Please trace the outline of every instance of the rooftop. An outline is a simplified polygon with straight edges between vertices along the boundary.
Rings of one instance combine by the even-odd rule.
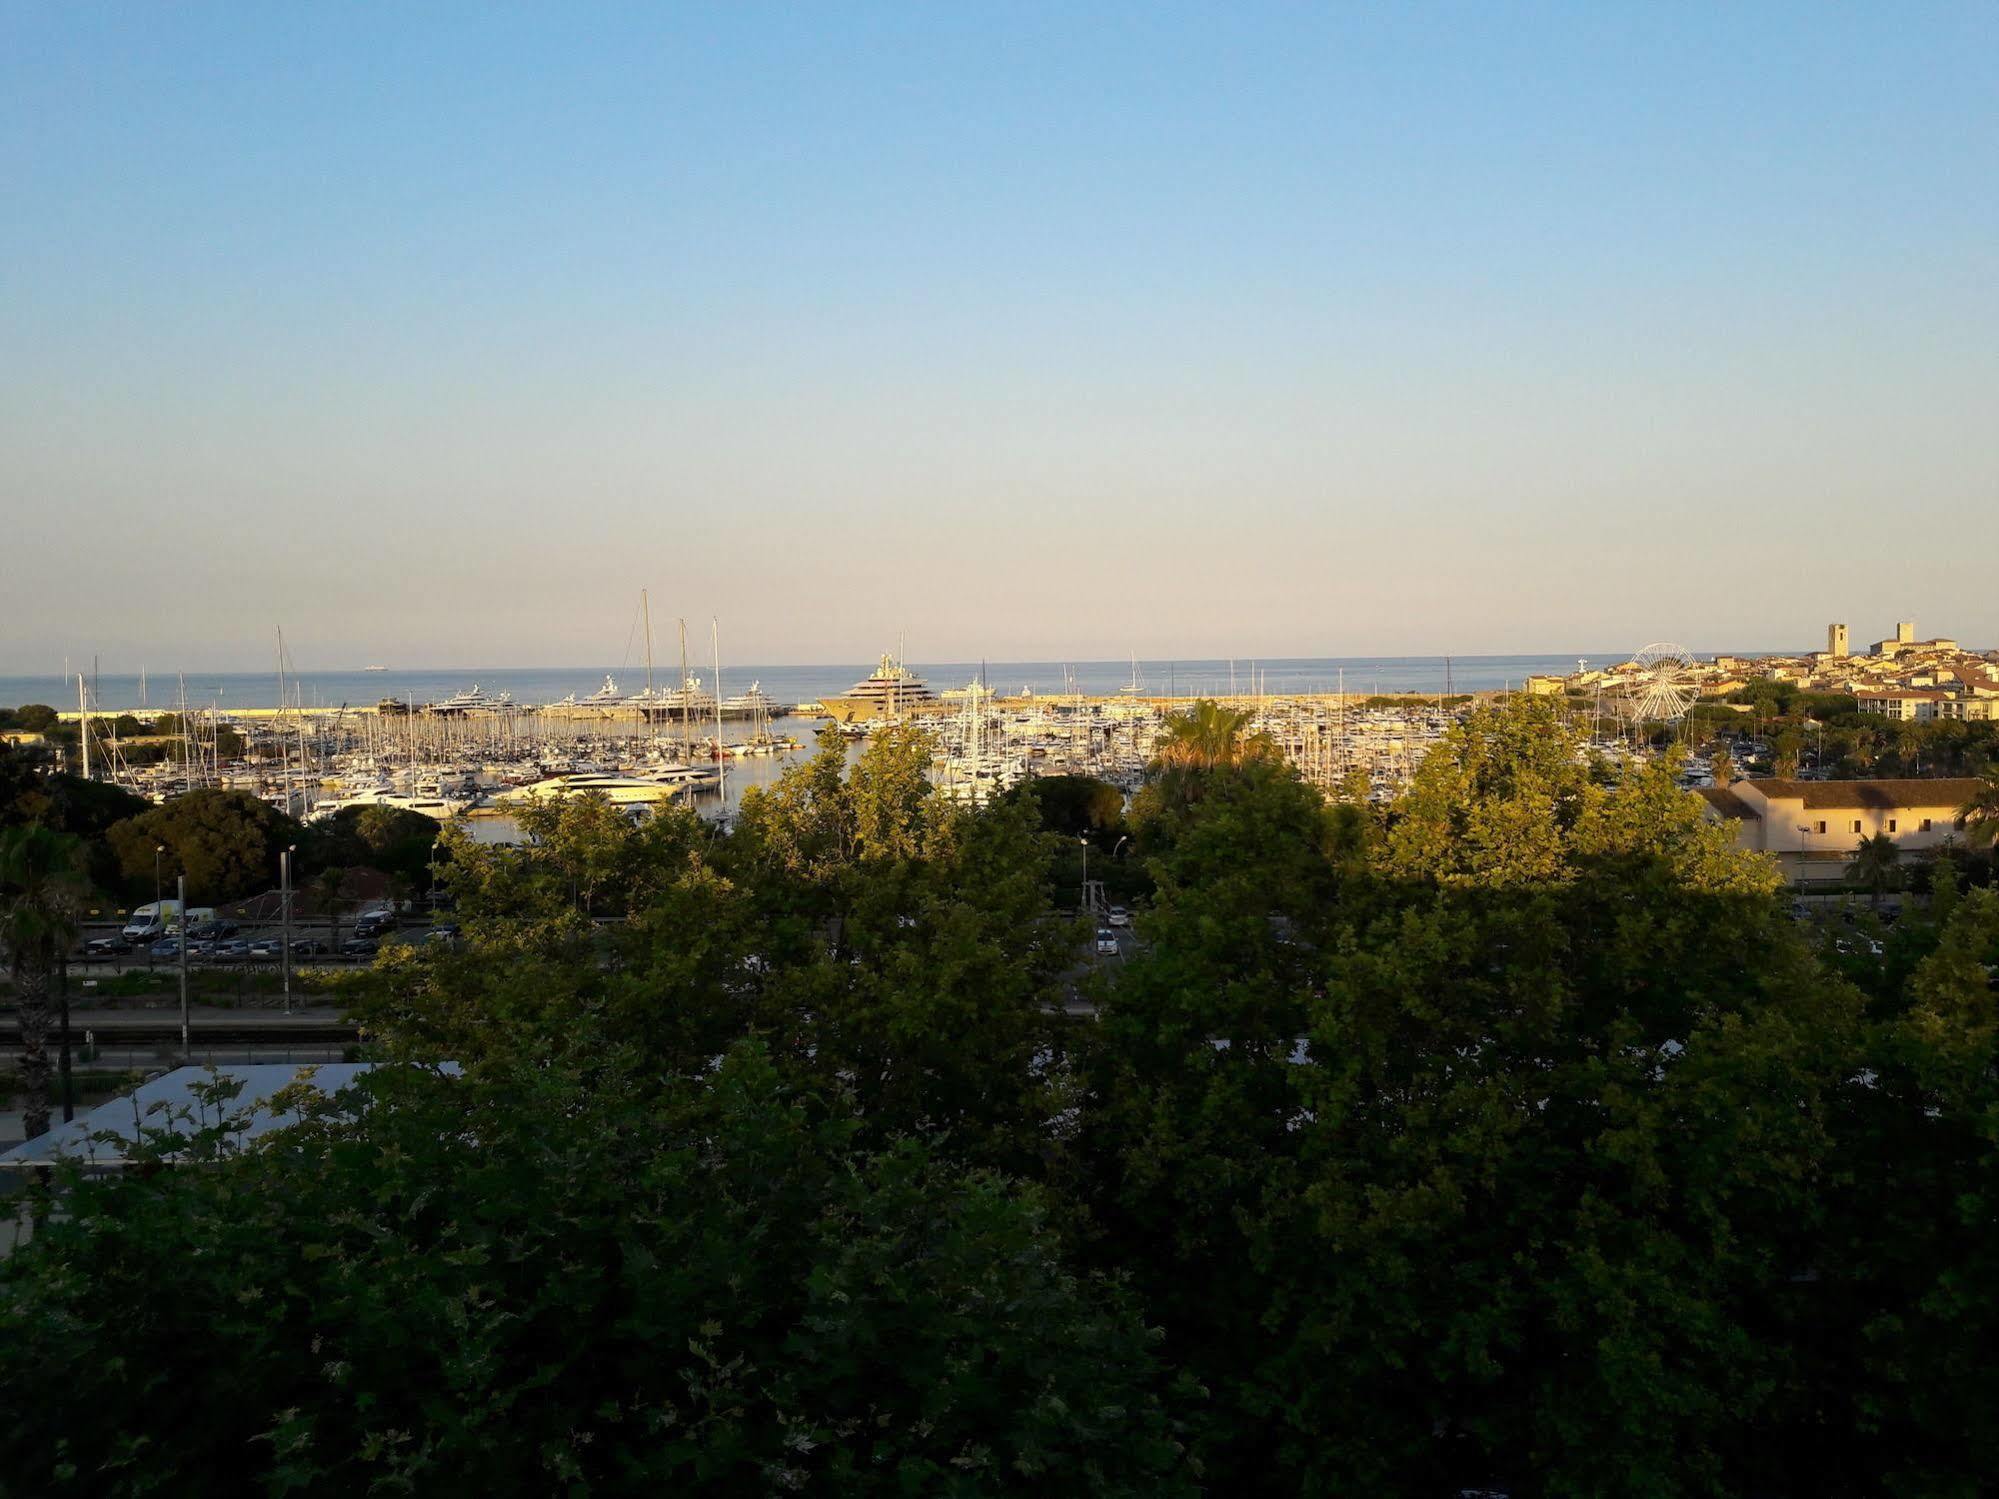
[[[1977,778],[1912,778],[1840,781],[1809,781],[1780,778],[1769,778],[1737,783],[1738,788],[1746,786],[1768,799],[1800,802],[1807,808],[1828,809],[1891,810],[1909,808],[1958,808],[1971,800],[1983,785]]]

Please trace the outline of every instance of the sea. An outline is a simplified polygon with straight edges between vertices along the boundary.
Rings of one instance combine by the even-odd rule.
[[[1113,694],[1134,684],[1144,696],[1206,696],[1347,691],[1351,693],[1459,693],[1512,689],[1530,675],[1561,675],[1576,671],[1579,660],[1598,667],[1630,659],[1628,650],[1541,655],[1170,660],[909,662],[909,668],[937,692],[981,681],[999,694]],[[286,695],[311,707],[371,707],[386,697],[421,705],[474,689],[530,706],[589,696],[610,676],[628,694],[646,686],[644,668],[581,666],[305,671],[286,677]],[[91,678],[90,702],[97,712],[162,711],[184,700],[192,707],[228,712],[278,706],[279,688],[276,673],[101,673]],[[810,704],[845,691],[874,670],[872,662],[816,665],[724,666],[722,694],[740,693],[756,683],[778,704]],[[0,676],[0,705],[42,704],[73,711],[79,703],[76,679],[55,675]],[[655,669],[655,684],[672,686],[672,671]],[[704,682],[713,674],[696,667]]]

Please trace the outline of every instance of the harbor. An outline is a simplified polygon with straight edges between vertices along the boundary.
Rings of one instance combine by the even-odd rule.
[[[1135,791],[1168,715],[1207,695],[1247,715],[1249,732],[1265,735],[1308,781],[1328,791],[1362,777],[1374,797],[1392,797],[1473,695],[1268,691],[1267,676],[1247,669],[1233,685],[1257,690],[1203,694],[1153,691],[1137,661],[1111,692],[1081,690],[1068,672],[1059,691],[997,691],[983,673],[960,686],[942,687],[885,653],[870,673],[814,700],[780,701],[755,676],[741,693],[721,693],[684,665],[675,683],[626,689],[609,673],[596,690],[529,704],[476,682],[427,702],[386,694],[370,704],[311,704],[296,679],[278,681],[279,705],[197,705],[178,687],[173,707],[150,721],[96,704],[86,678],[75,682],[78,706],[62,716],[85,725],[79,748],[101,775],[157,802],[208,785],[248,792],[295,817],[317,821],[350,808],[383,805],[444,819],[463,816],[478,838],[505,840],[524,802],[592,793],[639,816],[663,803],[683,800],[709,817],[728,819],[749,787],[772,783],[831,725],[857,750],[869,736],[893,725],[915,724],[932,739],[932,783],[948,799],[975,805],[1033,776],[1084,775]]]

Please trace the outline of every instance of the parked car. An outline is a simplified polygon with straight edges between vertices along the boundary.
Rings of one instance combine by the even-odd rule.
[[[294,938],[291,943],[291,951],[294,957],[326,955],[329,951],[328,944],[322,940],[314,938]]]
[[[1096,936],[1096,950],[1099,955],[1116,955],[1120,950],[1116,931],[1109,927],[1099,927]]]
[[[1130,916],[1127,908],[1120,905],[1114,905],[1109,908],[1108,917],[1108,924],[1114,928],[1123,928],[1128,926],[1130,922]]]
[[[433,924],[425,939],[429,944],[450,945],[455,943],[459,936],[459,928],[453,924]]]
[[[348,938],[341,943],[340,950],[342,955],[350,958],[373,957],[378,953],[380,945],[378,938],[371,936],[356,935]]]
[[[237,924],[226,920],[212,920],[199,923],[190,928],[188,934],[191,939],[207,941],[211,942],[235,936],[238,930]]]
[[[150,956],[157,959],[178,960],[183,944],[179,936],[170,936],[154,941],[148,949]]]
[[[222,964],[232,964],[245,962],[251,960],[253,944],[246,939],[236,938],[215,943],[210,953],[211,961]]]
[[[124,953],[130,950],[132,944],[121,935],[112,935],[92,938],[85,945],[84,952],[86,957],[108,957]]]
[[[378,938],[385,933],[394,930],[398,924],[394,915],[383,913],[370,913],[358,918],[353,927],[353,935],[358,938]]]

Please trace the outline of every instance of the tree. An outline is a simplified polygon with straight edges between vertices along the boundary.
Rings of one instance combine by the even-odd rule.
[[[1803,746],[1803,736],[1796,727],[1785,726],[1773,739],[1773,772],[1779,778],[1794,778],[1798,773]]]
[[[66,1214],[0,1266],[7,1336],[0,1339],[0,1380],[14,1397],[0,1458],[21,1493],[131,1496],[198,1483],[217,1495],[390,1492],[830,1495],[1189,1494],[1192,1488],[1159,1396],[1154,1340],[1118,1287],[1068,1269],[1039,1193],[938,1162],[920,1143],[857,1153],[846,1120],[791,1088],[754,1047],[738,1047],[711,1073],[663,1084],[535,1067],[477,1082],[397,1067],[370,1074],[336,1107],[299,1105],[300,1124],[208,1163],[77,1185]]]
[[[1770,1486],[1762,1428],[1783,1432],[1785,1461],[1796,1458],[1818,1394],[1791,1399],[1794,1346],[1815,1334],[1771,1267],[1812,1263],[1824,1219],[1811,1182],[1838,1159],[1824,1137],[1829,1100],[1857,1074],[1860,996],[1824,980],[1776,904],[1777,872],[1707,821],[1669,762],[1610,775],[1544,705],[1521,701],[1475,712],[1425,763],[1363,869],[1320,860],[1319,817],[1303,802],[1288,810],[1257,764],[1211,773],[1191,802],[1140,795],[1137,812],[1165,818],[1171,836],[1140,838],[1163,892],[1142,952],[1106,994],[1079,1140],[1098,1243],[1128,1272],[1214,1404],[1196,1448],[1215,1485],[1287,1492],[1446,1492],[1527,1477],[1545,1493],[1651,1493]]]
[[[15,726],[24,731],[46,733],[55,729],[60,723],[60,716],[55,708],[43,704],[24,704],[15,710],[14,719]]]
[[[754,1027],[764,972],[754,912],[710,862],[714,839],[697,814],[682,806],[663,807],[639,826],[600,798],[574,798],[523,809],[522,824],[529,839],[518,848],[475,844],[459,826],[446,829],[441,885],[452,894],[463,939],[456,947],[392,948],[351,995],[354,1016],[395,1055],[429,1059],[444,1057],[483,1068],[552,1055],[619,1054],[650,1076],[699,1071]]]
[[[1965,828],[1968,840],[1975,846],[1984,846],[1999,850],[1999,770],[1985,772],[1977,788],[1960,809],[1958,815],[1960,824]]]
[[[1155,748],[1155,760],[1161,768],[1206,771],[1270,753],[1269,740],[1259,736],[1247,736],[1243,732],[1254,715],[1250,710],[1224,708],[1212,700],[1201,699],[1185,711],[1169,715]]]
[[[862,860],[907,860],[918,855],[924,824],[924,807],[930,796],[928,770],[936,745],[928,731],[910,722],[876,732],[850,775],[848,793],[852,808],[856,857]]]
[[[441,825],[433,818],[406,809],[383,805],[345,808],[306,829],[305,858],[312,868],[368,867],[386,874],[417,878],[426,874]]]
[[[187,876],[190,895],[220,902],[267,890],[275,883],[278,850],[300,842],[304,835],[298,824],[256,797],[244,792],[201,788],[110,827],[107,838],[130,889],[151,891],[156,847],[166,846],[172,863]]]
[[[1863,838],[1857,846],[1854,858],[1847,872],[1848,879],[1866,886],[1871,891],[1871,904],[1878,910],[1883,892],[1897,879],[1901,860],[1901,850],[1889,834],[1884,832]]]
[[[1031,777],[1019,783],[1011,794],[1034,801],[1041,826],[1051,832],[1072,837],[1122,832],[1125,825],[1123,792],[1115,785],[1095,777],[1075,774]]]
[[[348,872],[340,868],[325,868],[310,882],[313,898],[323,911],[328,922],[330,950],[339,951],[340,907],[344,896]]]
[[[48,1131],[50,1113],[49,1000],[51,983],[76,937],[75,894],[81,875],[82,846],[75,837],[32,825],[0,830],[0,945],[5,945],[15,995],[22,1050],[20,1068],[24,1135],[30,1140]]]
[[[1733,755],[1724,743],[1717,741],[1711,753],[1710,760],[1713,782],[1716,786],[1725,787],[1731,784],[1736,776],[1736,769]]]

